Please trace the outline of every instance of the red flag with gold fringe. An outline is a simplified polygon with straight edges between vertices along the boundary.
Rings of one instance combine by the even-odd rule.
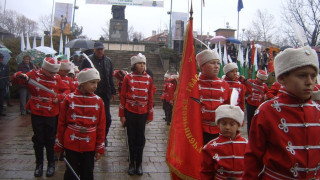
[[[183,55],[182,57],[179,75],[179,81],[175,95],[175,102],[172,117],[172,121],[169,136],[166,158],[168,166],[171,172],[171,179],[200,179],[201,157],[201,153],[203,145],[200,105],[196,100],[199,99],[198,78],[197,70],[196,66],[193,33],[192,4],[191,6],[191,16],[188,23],[184,40]]]

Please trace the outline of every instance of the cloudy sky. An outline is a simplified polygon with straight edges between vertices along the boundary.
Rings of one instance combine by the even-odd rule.
[[[167,13],[170,9],[170,0],[164,0],[164,8],[143,7],[133,6],[127,6],[125,12],[125,17],[128,21],[129,27],[133,27],[135,31],[143,33],[146,38],[152,34],[152,30],[161,31],[169,28],[169,16]],[[237,6],[238,0],[205,0],[205,5],[202,9],[202,30],[203,34],[211,33],[209,35],[215,35],[214,31],[219,28],[225,28],[228,21],[230,26],[230,27],[237,30]],[[76,3],[79,8],[75,14],[75,21],[78,25],[83,26],[83,34],[89,38],[94,40],[99,38],[103,34],[102,27],[106,27],[106,22],[112,18],[111,9],[111,5],[106,5],[86,4],[84,0],[76,0]],[[53,2],[74,3],[74,0],[0,0],[2,9],[6,3],[5,9],[9,10],[14,10],[37,22],[40,16],[51,14]],[[274,22],[278,25],[281,21],[282,3],[287,0],[243,0],[244,7],[240,12],[240,33],[250,25],[255,16],[258,9],[262,11],[266,10],[271,14],[275,16]],[[201,0],[192,0],[194,12],[194,31],[198,31],[199,35],[201,28]],[[172,12],[188,12],[188,4],[191,0],[172,0]]]

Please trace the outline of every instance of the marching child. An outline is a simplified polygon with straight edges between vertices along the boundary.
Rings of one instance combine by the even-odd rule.
[[[310,99],[311,97],[319,70],[319,64],[316,52],[308,46],[295,49],[289,48],[278,55],[275,59],[274,63],[276,79],[284,88],[280,90],[277,97],[262,104],[257,110],[252,120],[248,146],[247,146],[244,160],[246,164],[244,174],[245,179],[320,179],[320,158],[319,154],[320,148],[320,125],[319,121],[320,117],[320,112],[319,105]]]
[[[106,120],[103,100],[98,96],[94,94],[94,92],[100,79],[99,72],[93,68],[86,68],[79,72],[77,77],[80,84],[78,88],[75,92],[71,93],[66,97],[61,105],[61,109],[59,117],[57,135],[55,147],[58,157],[61,157],[61,152],[65,151],[65,155],[67,160],[76,173],[81,179],[93,180],[94,160],[99,160],[102,154],[104,154],[105,148],[105,136]],[[74,175],[69,167],[67,167],[64,175],[64,179],[75,179]]]
[[[165,115],[164,119],[166,122],[168,117],[167,112],[168,106],[169,106],[166,100],[166,99],[168,95],[167,88],[168,90],[167,86],[171,83],[169,82],[170,80],[170,75],[167,71],[164,76],[164,83],[162,91],[161,99],[163,104],[162,103],[162,107],[164,111]]]
[[[238,80],[239,75],[238,74],[238,67],[236,63],[229,63],[224,66],[223,69],[225,76],[224,80],[228,83],[231,92],[234,87],[239,93],[238,100],[237,102],[239,103],[237,104],[244,112],[244,106],[246,89],[244,85]]]
[[[240,80],[246,87],[248,94],[247,99],[246,97],[247,122],[247,132],[249,133],[252,118],[254,115],[255,111],[258,107],[258,106],[264,102],[267,98],[268,87],[265,82],[268,78],[268,76],[266,72],[260,69],[257,73],[256,78],[255,80],[249,79],[245,82],[244,77],[240,78]]]
[[[72,92],[74,92],[76,88],[74,84],[73,85],[73,80],[69,77],[67,76],[70,71],[72,67],[71,61],[70,63],[68,60],[62,60],[60,61],[59,61],[61,65],[59,70],[58,73],[60,76],[63,82],[67,84],[71,91]]]
[[[65,93],[70,91],[70,90],[57,73],[59,71],[60,65],[56,60],[50,57],[46,57],[43,61],[41,69],[37,70],[32,70],[25,74],[20,71],[16,73],[12,76],[12,81],[17,84],[26,84],[28,90],[30,91],[31,97],[25,108],[31,111],[31,116],[32,126],[34,134],[32,138],[35,153],[36,161],[36,168],[34,172],[34,176],[38,177],[42,176],[43,172],[43,151],[45,146],[48,164],[46,174],[47,178],[53,176],[55,171],[54,152],[54,148],[55,138],[57,123],[57,118],[60,110],[59,105],[66,95]],[[30,79],[35,81],[42,85],[46,88],[54,91],[57,95],[48,92],[41,88],[35,86],[29,83]]]
[[[207,144],[211,140],[219,136],[219,129],[215,122],[215,111],[218,106],[222,104],[229,104],[230,92],[228,83],[221,79],[217,77],[220,69],[220,59],[218,53],[214,50],[209,50],[207,49],[197,54],[196,59],[198,65],[201,71],[199,78],[199,82],[198,84],[200,97],[203,135],[204,144]]]
[[[152,78],[146,72],[146,57],[140,53],[137,55],[131,57],[131,73],[126,75],[123,81],[121,93],[120,97],[119,114],[120,120],[123,127],[126,126],[128,136],[129,150],[129,155],[130,159],[128,173],[130,175],[135,175],[133,174],[142,175],[143,174],[142,165],[142,161],[143,151],[146,139],[145,138],[145,125],[152,121],[153,117],[153,85]]]
[[[244,116],[243,112],[239,106],[227,105],[220,105],[216,110],[216,115],[215,119],[216,123],[220,129],[219,137],[215,138],[205,145],[202,151],[201,175],[201,180],[224,179],[241,179],[243,173],[244,167],[244,155],[246,147],[248,141],[240,135],[239,128],[243,123]]]

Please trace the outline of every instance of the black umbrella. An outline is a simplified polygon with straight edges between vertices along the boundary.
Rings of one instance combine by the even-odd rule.
[[[69,41],[65,46],[65,47],[74,48],[81,48],[90,49],[94,49],[94,41],[90,40],[82,39],[76,39]]]

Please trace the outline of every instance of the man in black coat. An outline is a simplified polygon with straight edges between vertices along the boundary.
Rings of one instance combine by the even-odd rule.
[[[10,82],[9,73],[9,69],[7,65],[3,64],[4,58],[4,57],[0,52],[0,114],[1,116],[5,116],[6,114],[3,112],[4,96],[6,93],[6,88],[9,84]]]
[[[113,80],[113,66],[111,60],[111,59],[104,55],[104,46],[102,42],[95,42],[94,47],[94,53],[91,55],[89,57],[96,69],[99,71],[101,80],[100,81],[96,90],[95,93],[103,99],[105,105],[106,117],[107,120],[106,125],[106,136],[107,136],[112,120],[111,121],[110,106],[110,100],[113,101],[115,97],[116,93]],[[85,59],[82,63],[80,67],[80,70],[91,67],[91,65],[89,61]],[[106,145],[107,147],[107,143],[106,141]]]

